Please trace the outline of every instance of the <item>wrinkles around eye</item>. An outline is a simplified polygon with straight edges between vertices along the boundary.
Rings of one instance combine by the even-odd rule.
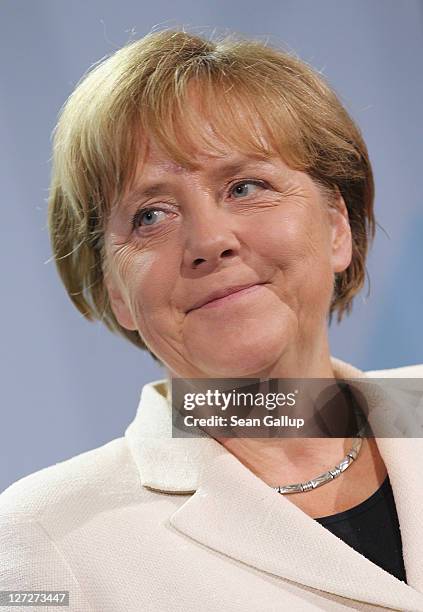
[[[252,193],[240,194],[234,195],[234,190],[240,187],[246,186],[255,187],[259,191],[265,190],[270,188],[269,184],[265,181],[257,179],[245,179],[241,180],[238,180],[230,185],[228,189],[229,196],[232,196],[232,199],[239,200],[252,199],[256,193],[256,189]],[[135,230],[142,228],[144,230],[149,227],[153,227],[160,224],[160,222],[145,225],[141,225],[140,222],[143,218],[143,216],[149,213],[157,213],[161,212],[166,213],[174,212],[166,209],[158,205],[151,204],[141,206],[134,214],[131,221],[132,228]]]

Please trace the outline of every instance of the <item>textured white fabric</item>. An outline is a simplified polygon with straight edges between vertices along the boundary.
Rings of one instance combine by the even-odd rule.
[[[343,610],[378,611],[391,609],[423,612],[423,439],[377,438],[378,447],[388,469],[400,521],[408,586],[369,561],[264,483],[212,438],[171,439],[171,413],[164,381],[155,381],[143,387],[136,417],[121,438],[30,475],[14,483],[0,495],[0,590],[69,590],[71,612],[236,612]],[[423,365],[364,373],[341,360],[331,357],[336,378],[396,377],[423,378]],[[35,606],[27,609],[39,611],[58,608]],[[379,398],[371,398],[377,413]],[[16,610],[11,606],[0,610]]]

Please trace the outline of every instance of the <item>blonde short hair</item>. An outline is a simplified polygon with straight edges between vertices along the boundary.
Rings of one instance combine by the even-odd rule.
[[[126,45],[88,70],[62,108],[53,135],[53,165],[48,207],[48,223],[53,255],[60,276],[73,303],[88,320],[102,320],[110,330],[121,334],[137,346],[147,350],[158,359],[145,345],[137,330],[127,330],[120,326],[112,311],[104,281],[104,228],[111,209],[133,183],[140,149],[149,137],[153,137],[176,162],[188,166],[192,165],[192,149],[198,145],[213,146],[206,131],[199,128],[199,117],[187,106],[188,84],[199,84],[201,93],[201,115],[225,143],[243,151],[263,154],[278,153],[290,167],[307,172],[328,194],[340,191],[348,209],[353,242],[351,263],[345,271],[335,275],[333,297],[328,315],[330,324],[334,311],[338,313],[338,322],[351,311],[352,301],[364,284],[367,251],[375,232],[373,175],[366,146],[358,128],[324,78],[304,62],[291,54],[258,41],[248,40],[232,35],[214,41],[182,31],[165,30],[150,34]]]

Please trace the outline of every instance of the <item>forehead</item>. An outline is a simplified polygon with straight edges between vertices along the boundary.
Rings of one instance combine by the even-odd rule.
[[[146,145],[141,152],[137,166],[137,172],[139,175],[152,170],[156,169],[165,173],[180,174],[186,172],[188,168],[173,160],[168,153],[159,147],[155,141],[149,138]]]
[[[215,137],[212,147],[197,147],[189,152],[189,163],[185,163],[172,159],[171,155],[150,138],[140,153],[136,168],[136,182],[148,176],[155,174],[161,174],[180,175],[216,169],[226,166],[236,167],[251,162],[270,161],[280,158],[273,153],[259,153],[255,150],[240,149],[235,146],[231,146]],[[282,159],[278,159],[282,165]]]

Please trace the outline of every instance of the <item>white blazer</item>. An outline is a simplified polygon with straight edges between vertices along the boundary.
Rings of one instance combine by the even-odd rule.
[[[171,413],[164,380],[144,385],[135,419],[120,438],[20,479],[0,494],[0,590],[69,590],[71,612],[233,612],[379,610],[423,611],[423,438],[375,438],[391,479],[400,524],[408,586],[367,559],[293,504],[289,499],[276,493],[212,438],[171,439]],[[423,378],[423,365],[364,373],[339,359],[331,358],[336,378],[395,377]],[[42,612],[47,608],[36,606],[27,609]],[[16,610],[13,605],[0,610]]]

